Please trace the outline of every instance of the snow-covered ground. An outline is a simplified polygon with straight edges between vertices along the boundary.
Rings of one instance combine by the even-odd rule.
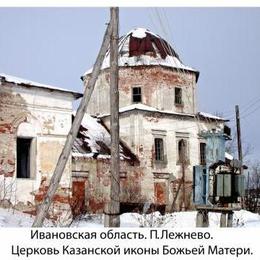
[[[0,228],[3,227],[31,227],[33,223],[35,217],[12,209],[6,209],[0,208]],[[54,225],[49,221],[44,221],[45,225],[49,227]]]
[[[164,227],[187,228],[191,228],[195,227],[196,211],[191,211],[189,212],[179,212],[171,214],[167,214],[163,216],[156,212],[152,214],[142,215],[135,213],[128,213],[122,214],[120,218],[121,222],[121,227]],[[4,209],[0,208],[0,227],[29,227],[33,224],[34,217],[28,214],[26,214],[10,209]],[[249,212],[244,210],[234,212],[234,216],[233,227],[260,227],[260,215]],[[86,215],[76,220],[71,224],[71,227],[86,227],[103,228],[103,215]],[[210,213],[209,218],[209,223],[210,227],[218,227],[219,223],[220,213]],[[52,222],[47,222],[46,226],[52,226]]]
[[[161,215],[158,211],[152,214],[142,215],[135,213],[126,213],[121,215],[120,219],[121,227],[165,227],[169,228],[173,227],[178,228],[192,228],[196,227],[196,211],[191,211],[189,212],[178,212],[171,214]],[[242,210],[234,213],[233,226],[236,227],[260,227],[260,215],[249,212],[249,211]],[[80,219],[73,222],[72,226],[77,227],[103,227],[103,216],[91,215],[86,215]],[[209,227],[218,227],[220,222],[220,213],[209,213]]]

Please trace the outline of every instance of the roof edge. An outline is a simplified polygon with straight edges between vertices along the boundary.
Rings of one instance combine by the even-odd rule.
[[[47,85],[40,83],[24,79],[9,75],[1,73],[0,74],[0,80],[1,82],[12,83],[18,86],[29,88],[34,87],[41,89],[45,89],[51,91],[56,91],[62,93],[71,94],[73,95],[75,99],[81,98],[83,95],[83,94],[78,92],[61,88],[53,86]]]
[[[160,110],[156,109],[150,110],[148,107],[147,109],[143,108],[134,107],[126,110],[120,111],[120,109],[119,110],[119,114],[121,114],[129,112],[136,110],[153,113],[158,113],[170,115],[184,117],[197,118],[195,117],[199,116],[201,120],[207,120],[223,122],[229,122],[229,120],[222,118],[215,118],[208,116],[203,116],[199,114],[201,112],[195,113],[197,114],[180,113],[169,111]],[[109,114],[105,114],[101,115],[96,116],[101,119],[105,117],[107,117],[111,115]],[[125,109],[123,108],[125,107],[121,108],[121,109]]]
[[[158,64],[158,65],[153,64],[149,65],[139,64],[141,65],[123,66],[119,66],[118,65],[119,69],[124,68],[129,68],[146,67],[161,67],[174,70],[177,71],[187,72],[194,73],[196,77],[196,82],[197,84],[200,75],[200,71],[197,70],[192,68],[191,69],[183,68],[172,67],[170,66]],[[83,81],[84,81],[84,78],[92,74],[92,73],[91,69],[86,72],[79,78]],[[108,67],[100,69],[100,72],[102,72],[110,69],[110,67]]]

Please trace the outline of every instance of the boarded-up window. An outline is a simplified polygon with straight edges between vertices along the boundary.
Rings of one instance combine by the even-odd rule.
[[[132,90],[132,99],[133,103],[135,103],[142,102],[142,98],[141,87],[133,87]]]
[[[161,138],[156,138],[154,139],[155,147],[155,160],[158,161],[164,161],[164,154],[163,139]]]
[[[17,178],[31,178],[30,164],[30,160],[31,148],[32,139],[26,138],[17,138]]]
[[[175,91],[175,104],[180,105],[182,105],[182,89],[181,88],[177,88],[176,86]]]
[[[155,201],[156,204],[160,204],[162,205],[166,204],[166,184],[162,182],[155,182],[154,185]]]
[[[200,143],[200,164],[202,165],[206,165],[206,144],[204,143]]]
[[[85,195],[86,183],[87,179],[80,179],[72,182],[72,198],[71,203],[73,215],[76,216],[84,213],[85,211]]]

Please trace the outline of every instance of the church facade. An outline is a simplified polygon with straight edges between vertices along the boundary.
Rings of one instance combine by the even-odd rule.
[[[206,132],[213,132],[224,133],[224,119],[207,113],[198,112],[197,106],[197,83],[199,76],[198,71],[183,64],[178,55],[169,43],[156,34],[146,29],[138,28],[121,37],[119,43],[119,101],[120,138],[138,159],[139,163],[134,172],[129,167],[124,167],[124,174],[121,180],[129,186],[134,179],[138,184],[138,193],[136,190],[134,196],[123,201],[122,205],[129,209],[128,205],[148,203],[157,207],[163,208],[167,211],[189,209],[193,207],[192,201],[193,165],[206,164],[206,140],[202,134]],[[108,50],[88,108],[88,114],[95,116],[109,129],[110,120],[109,95],[109,50]],[[82,78],[86,84],[91,73],[91,68]],[[101,191],[103,187],[102,182],[96,182],[96,188]],[[213,147],[211,153],[218,153],[217,148]],[[88,175],[90,176],[97,175],[96,171]]]

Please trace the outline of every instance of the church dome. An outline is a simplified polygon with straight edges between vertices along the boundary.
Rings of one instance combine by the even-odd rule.
[[[156,65],[162,66],[169,67],[182,70],[195,72],[198,77],[198,72],[194,69],[183,64],[180,59],[178,55],[168,42],[156,34],[147,29],[143,28],[136,28],[120,38],[119,41],[118,52],[119,50],[119,58],[118,63],[119,67],[143,66]],[[108,49],[104,60],[102,65],[102,69],[109,68],[110,64],[110,50]],[[85,75],[92,73],[92,68],[84,74]]]

